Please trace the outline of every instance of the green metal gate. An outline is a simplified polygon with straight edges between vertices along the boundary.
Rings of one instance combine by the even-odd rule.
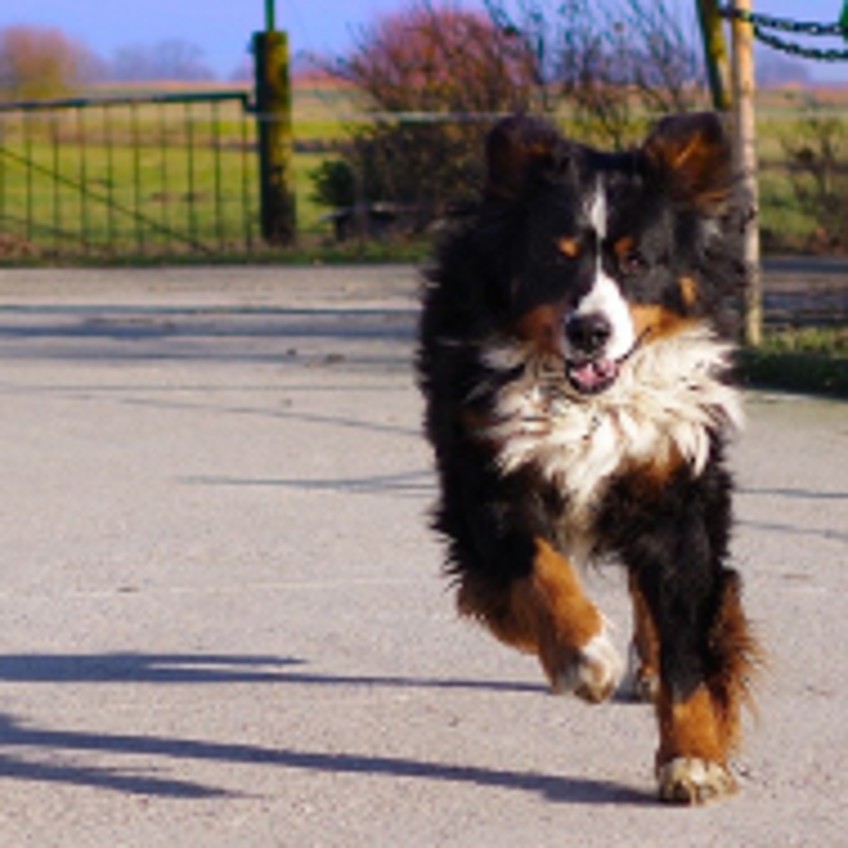
[[[225,91],[68,99],[0,104],[0,259],[51,258],[173,258],[190,255],[237,257],[250,252],[260,240],[256,124],[245,92]]]

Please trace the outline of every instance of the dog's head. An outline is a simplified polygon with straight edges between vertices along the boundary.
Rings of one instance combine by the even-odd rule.
[[[572,390],[584,395],[600,394],[614,384],[622,367],[637,348],[656,341],[698,321],[710,321],[722,295],[723,271],[711,267],[722,235],[720,222],[727,210],[731,187],[730,150],[719,118],[710,112],[668,117],[659,123],[640,148],[624,153],[603,153],[564,139],[549,124],[521,115],[501,121],[491,132],[487,144],[488,173],[481,236],[493,240],[491,255],[500,257],[501,298],[509,331],[538,349],[562,358]]]

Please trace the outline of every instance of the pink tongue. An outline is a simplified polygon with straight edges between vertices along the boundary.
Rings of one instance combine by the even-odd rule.
[[[571,376],[574,382],[583,390],[592,390],[611,382],[617,376],[618,366],[616,362],[608,360],[599,360],[585,363],[571,368]]]

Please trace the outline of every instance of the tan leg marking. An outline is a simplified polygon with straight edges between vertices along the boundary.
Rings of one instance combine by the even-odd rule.
[[[660,728],[660,746],[657,756],[657,773],[659,793],[662,800],[676,803],[697,804],[735,792],[736,783],[727,766],[729,746],[729,729],[706,685],[701,685],[687,701],[675,702],[662,686],[657,706]]]
[[[621,671],[621,661],[607,636],[603,617],[584,592],[575,568],[545,540],[537,539],[532,572],[529,576],[515,582],[504,591],[495,592],[467,580],[460,589],[459,606],[461,611],[481,619],[499,639],[521,649],[537,654],[554,691],[572,691],[589,702],[599,702],[610,696],[617,684]]]
[[[733,573],[727,575],[720,611],[710,635],[710,643],[720,671],[701,684],[686,701],[675,701],[665,686],[661,687],[657,708],[660,731],[660,745],[657,757],[657,773],[660,797],[670,802],[695,804],[735,792],[736,782],[728,768],[728,757],[739,743],[741,705],[750,702],[749,686],[751,678],[761,660],[761,652],[749,628],[741,607],[739,578]]]
[[[697,757],[722,762],[726,760],[728,749],[727,730],[719,716],[712,698],[706,686],[701,684],[686,701],[675,702],[669,695],[665,686],[661,687],[657,708],[660,727],[660,747],[657,762],[664,763],[676,757]]]

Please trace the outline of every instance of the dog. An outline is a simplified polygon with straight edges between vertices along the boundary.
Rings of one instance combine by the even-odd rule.
[[[474,213],[445,239],[423,287],[416,367],[425,402],[425,432],[434,450],[440,493],[432,524],[446,541],[446,571],[455,583],[459,611],[483,623],[503,642],[537,655],[554,692],[570,691],[591,704],[607,700],[618,686],[624,666],[609,637],[607,621],[582,588],[580,568],[602,558],[614,558],[626,566],[634,616],[635,681],[640,694],[655,704],[659,735],[655,766],[660,799],[694,805],[737,789],[729,760],[739,741],[741,712],[759,651],[742,607],[740,576],[727,565],[732,516],[732,480],[725,462],[727,442],[743,421],[739,396],[730,379],[733,351],[723,314],[745,278],[730,231],[732,184],[729,144],[720,119],[714,113],[692,113],[662,118],[640,147],[621,153],[602,152],[566,139],[550,123],[524,114],[504,118],[490,132],[486,141],[486,184]]]

